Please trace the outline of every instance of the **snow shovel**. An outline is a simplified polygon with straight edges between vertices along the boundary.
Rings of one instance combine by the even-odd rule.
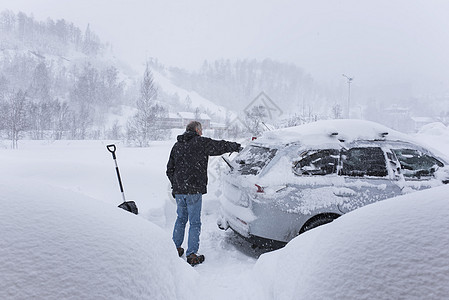
[[[112,156],[115,163],[116,168],[116,172],[120,188],[122,194],[123,202],[122,204],[118,205],[118,207],[128,211],[137,215],[138,213],[138,209],[134,201],[126,201],[122,183],[117,162],[116,160],[116,156],[115,152],[117,147],[113,144],[106,146],[108,150],[112,153]]]

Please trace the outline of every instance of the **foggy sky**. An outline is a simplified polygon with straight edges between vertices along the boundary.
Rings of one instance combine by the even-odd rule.
[[[384,91],[399,94],[449,94],[449,0],[389,0],[363,1],[359,0],[277,1],[243,1],[233,0],[221,1],[201,0],[189,1],[109,0],[0,0],[0,10],[9,9],[16,13],[20,10],[42,21],[49,17],[55,20],[62,18],[74,23],[84,31],[88,23],[102,41],[111,43],[117,56],[132,65],[142,67],[147,57],[157,57],[163,64],[193,69],[199,68],[204,60],[253,58],[260,59],[269,58],[284,62],[291,62],[301,67],[318,81],[329,84],[345,86],[343,73],[354,77],[353,87],[366,93]]]

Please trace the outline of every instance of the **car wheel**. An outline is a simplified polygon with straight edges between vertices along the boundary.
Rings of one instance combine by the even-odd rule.
[[[315,216],[308,220],[303,226],[299,232],[299,234],[301,234],[307,231],[317,227],[331,222],[340,216],[341,215],[335,214],[330,213],[328,214],[323,214]]]

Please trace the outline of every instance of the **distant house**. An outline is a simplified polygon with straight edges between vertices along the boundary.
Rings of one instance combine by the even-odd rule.
[[[168,117],[164,118],[162,122],[164,127],[169,128],[185,128],[188,123],[192,121],[199,121],[202,125],[204,129],[209,129],[211,126],[211,119],[208,115],[203,113],[199,114],[196,114],[192,112],[179,112],[177,113],[169,113]]]
[[[202,113],[198,114],[196,114],[192,112],[178,112],[178,115],[181,117],[183,126],[185,127],[189,122],[194,121],[199,121],[202,125],[203,129],[209,129],[210,127],[210,121],[211,121],[210,117],[206,114]]]
[[[429,117],[411,117],[412,121],[413,119],[415,132],[418,132],[423,126],[432,123],[437,122],[439,121],[435,118]]]
[[[395,105],[392,106],[384,110],[383,123],[389,127],[396,130],[407,133],[414,131],[414,125],[413,121],[410,116],[410,112],[408,108],[399,107]]]
[[[214,130],[215,136],[215,137],[222,138],[224,134],[227,130],[229,125],[227,125],[223,123],[211,122],[210,125],[210,129]]]
[[[225,124],[224,123],[210,122],[210,128],[212,129],[219,130],[223,130],[227,129],[228,126]]]
[[[165,128],[181,128],[183,127],[182,118],[176,113],[169,113],[167,117],[162,120],[162,126]]]

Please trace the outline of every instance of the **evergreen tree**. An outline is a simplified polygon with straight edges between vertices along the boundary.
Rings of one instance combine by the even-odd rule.
[[[138,146],[143,147],[148,146],[149,140],[160,140],[167,136],[167,130],[162,128],[162,119],[168,115],[167,111],[157,100],[158,95],[157,88],[154,82],[154,78],[148,63],[147,63],[140,89],[140,96],[136,103],[137,107],[137,112],[132,119],[128,122],[127,131],[127,135],[128,141],[136,142]]]
[[[71,128],[72,138],[76,138],[85,139],[87,136],[88,128],[94,123],[95,109],[95,104],[97,103],[98,95],[98,71],[89,64],[87,64],[76,82],[71,94],[74,110],[72,116],[72,130]]]
[[[84,34],[83,44],[82,49],[83,53],[84,53],[88,55],[96,55],[100,49],[100,45],[98,37],[90,30],[90,25],[88,24]]]
[[[32,94],[35,99],[44,101],[50,99],[50,93],[51,81],[49,72],[45,63],[41,61],[36,67],[33,74],[31,89]]]
[[[0,77],[0,101],[3,101],[5,97],[8,90],[8,86],[9,84],[7,79],[2,74]]]

